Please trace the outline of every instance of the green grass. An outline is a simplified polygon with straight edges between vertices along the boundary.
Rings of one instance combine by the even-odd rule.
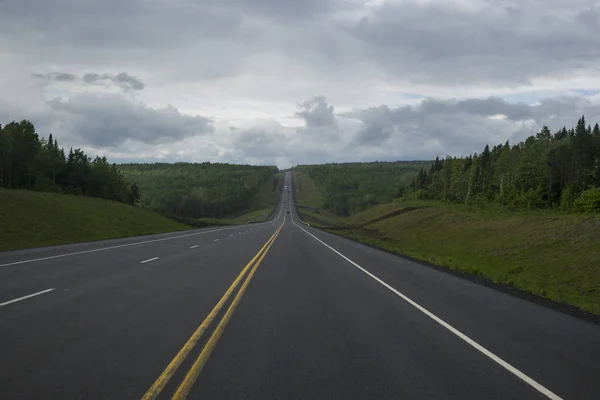
[[[244,224],[250,221],[255,222],[260,221],[264,221],[270,215],[273,210],[273,207],[267,207],[269,208],[264,208],[247,213],[235,218],[229,219],[227,221],[233,224]]]
[[[296,190],[296,202],[300,205],[313,208],[322,208],[322,195],[312,179],[311,179],[305,174],[301,172],[294,172],[293,176],[294,182],[293,188]]]
[[[404,206],[398,203],[386,203],[374,207],[357,213],[345,218],[339,220],[334,226],[360,226],[369,222],[375,219],[385,215],[399,210],[404,208]]]
[[[120,203],[94,198],[19,190],[0,189],[0,251],[42,246],[115,238],[189,229],[189,226],[149,211]]]
[[[265,220],[274,210],[278,204],[279,196],[283,189],[282,186],[284,178],[284,173],[278,173],[277,175],[278,181],[276,186],[273,185],[273,181],[269,180],[264,183],[252,200],[251,205],[248,211],[241,215],[236,217],[227,219],[230,222],[236,224],[242,224],[251,221],[256,222]]]
[[[296,190],[296,201],[298,206],[297,211],[301,218],[312,225],[323,227],[332,225],[341,220],[341,217],[322,208],[322,195],[318,188],[315,186],[314,181],[305,174],[301,172],[294,172],[293,176],[294,182],[293,188]]]
[[[458,270],[477,275],[493,282],[508,284],[519,289],[596,314],[600,314],[600,228],[600,216],[567,215],[546,211],[509,211],[499,208],[478,209],[471,207],[430,202],[413,201],[383,205],[352,216],[339,222],[340,226],[356,226],[332,232],[453,270]],[[379,213],[388,212],[398,207],[421,207],[406,213],[360,227],[356,227],[371,220]]]
[[[277,206],[280,194],[282,191],[282,186],[284,178],[284,174],[279,172],[276,176],[278,180],[276,186],[273,185],[273,181],[270,179],[265,182],[260,188],[257,194],[253,198],[248,212],[261,211],[267,209],[271,211]]]

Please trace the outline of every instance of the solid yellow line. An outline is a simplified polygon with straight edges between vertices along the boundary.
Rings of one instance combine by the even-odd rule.
[[[222,319],[191,368],[173,396],[171,400],[182,400],[186,399],[206,363],[217,344],[223,332],[227,326],[255,272],[274,242],[273,239],[270,243],[250,272]],[[281,225],[277,232],[278,235],[282,228]]]
[[[168,382],[196,344],[203,334],[235,290],[245,275],[252,265],[275,239],[282,226],[280,226],[259,251],[244,268],[237,277],[220,300],[201,324],[188,340],[153,384],[143,396],[141,400],[153,400],[157,398]]]

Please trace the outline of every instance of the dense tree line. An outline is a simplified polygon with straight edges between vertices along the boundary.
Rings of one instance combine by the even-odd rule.
[[[537,208],[559,208],[565,211],[600,211],[600,126],[596,123],[592,129],[583,116],[578,121],[576,127],[569,129],[565,127],[553,133],[545,125],[535,136],[531,136],[524,141],[514,145],[508,142],[491,147],[486,146],[481,153],[459,158],[449,156],[442,160],[438,159],[427,169],[421,169],[411,185],[409,197],[467,203],[472,202],[496,202],[512,207]]]
[[[323,196],[323,207],[329,211],[342,216],[346,216],[366,209],[378,204],[388,202],[403,195],[405,189],[423,166],[429,166],[431,161],[413,161],[409,162],[385,162],[328,164],[320,165],[302,165],[295,168],[299,171],[304,172],[313,180]]]
[[[252,206],[253,198],[263,186],[272,181],[275,186],[277,182],[276,174],[279,170],[275,166],[254,166],[204,162],[206,163],[183,163],[167,164],[163,163],[143,164],[123,164],[118,167],[126,178],[137,182],[142,192],[140,204],[150,209],[178,217],[195,218],[207,217],[212,218],[219,218],[235,216],[247,210]]]
[[[134,182],[127,183],[115,165],[111,165],[105,157],[96,157],[92,160],[80,149],[70,149],[67,155],[61,147],[51,133],[48,138],[40,138],[37,133],[33,124],[29,121],[24,120],[20,122],[12,122],[0,128],[0,188],[15,188],[91,196],[131,204],[136,204],[140,197],[140,190]]]

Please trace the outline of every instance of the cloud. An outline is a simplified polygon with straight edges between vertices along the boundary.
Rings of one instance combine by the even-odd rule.
[[[141,90],[146,86],[143,82],[136,77],[130,75],[124,72],[122,72],[114,77],[113,81],[119,86],[125,90]]]
[[[119,87],[125,91],[136,90],[140,90],[144,89],[146,85],[138,78],[129,74],[125,72],[122,72],[116,75],[106,74],[91,73],[87,73],[83,76],[82,80],[86,83],[92,85],[101,84],[112,83]]]
[[[89,93],[82,93],[65,100],[57,98],[49,101],[50,112],[55,115],[61,131],[66,132],[81,143],[97,147],[115,147],[129,140],[155,145],[161,145],[180,140],[197,135],[205,135],[213,132],[212,120],[204,117],[181,114],[176,108],[170,105],[161,109],[155,109],[142,104],[132,102],[117,94],[107,94],[101,95]]]
[[[148,159],[201,160],[291,164],[307,162],[426,158],[449,154],[468,154],[488,143],[522,139],[546,123],[552,128],[572,125],[581,114],[597,119],[600,84],[600,11],[595,0],[497,0],[305,0],[200,0],[105,1],[87,0],[3,0],[0,16],[0,115],[1,119],[31,118],[42,131],[53,131],[60,138],[123,158],[145,154]]]
[[[348,21],[343,24],[348,33],[364,44],[368,56],[392,74],[398,76],[409,76],[409,81],[416,83],[429,82],[445,86],[482,84],[524,86],[531,85],[536,78],[553,74],[588,73],[600,59],[600,36],[595,34],[599,16],[591,1],[534,0],[525,2],[514,0],[491,2],[444,1],[426,2],[415,0],[400,1],[387,2],[363,12],[358,21]]]
[[[309,100],[303,102],[299,105],[300,111],[295,112],[295,116],[304,121],[305,127],[296,131],[300,134],[322,142],[323,140],[330,141],[338,136],[339,131],[337,121],[334,112],[334,106],[328,104],[325,96],[317,96]]]
[[[111,84],[117,86],[125,92],[134,91],[139,91],[144,89],[146,85],[140,78],[131,75],[126,72],[122,72],[115,75],[106,73],[102,74],[96,73],[86,73],[80,78],[84,83],[90,85],[99,85],[110,86]],[[52,72],[44,74],[36,73],[30,74],[35,78],[43,80],[48,84],[59,82],[63,82],[76,83],[79,79],[76,74],[63,72]]]
[[[600,109],[597,102],[581,97],[562,97],[544,99],[533,105],[523,103],[511,104],[497,98],[457,100],[445,100],[427,99],[415,106],[407,106],[392,108],[384,105],[341,114],[341,117],[349,118],[359,121],[361,125],[347,149],[363,149],[370,146],[380,150],[384,148],[389,149],[388,155],[396,154],[400,158],[433,158],[448,155],[466,155],[473,152],[479,152],[487,144],[497,144],[509,140],[514,142],[522,140],[538,131],[545,124],[555,131],[564,126],[570,127],[574,125],[579,117],[585,114],[589,121],[600,121]]]
[[[363,110],[356,115],[363,125],[356,135],[357,145],[372,145],[377,146],[381,145],[386,141],[391,138],[395,130],[395,123],[392,113],[388,107],[384,105]]]
[[[37,77],[35,78],[43,79],[49,82],[72,82],[77,79],[76,75],[68,73],[62,72],[51,72],[53,73],[41,74],[37,73],[33,73],[32,76]]]
[[[303,110],[297,112],[296,115],[304,120],[307,128],[316,128],[326,126],[335,126],[336,124],[334,113],[334,106],[328,105],[324,96],[317,96],[310,100],[303,102],[299,107]]]

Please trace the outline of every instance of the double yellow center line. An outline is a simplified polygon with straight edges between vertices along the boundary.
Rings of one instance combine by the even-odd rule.
[[[244,268],[209,314],[192,335],[153,384],[143,396],[141,400],[152,400],[156,399],[188,355],[195,346],[203,334],[235,291],[242,280],[246,277],[240,289],[216,328],[173,396],[172,400],[184,400],[188,395],[230,320],[254,274],[283,227],[283,222],[272,236]],[[250,270],[249,275],[245,275]]]

